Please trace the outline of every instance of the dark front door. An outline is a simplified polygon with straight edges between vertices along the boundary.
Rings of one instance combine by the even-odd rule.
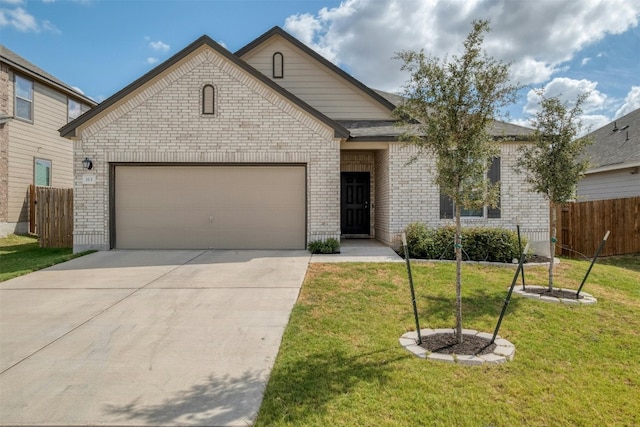
[[[369,172],[341,172],[341,234],[352,234],[369,235],[370,231],[370,205],[369,201],[370,193],[370,176]]]

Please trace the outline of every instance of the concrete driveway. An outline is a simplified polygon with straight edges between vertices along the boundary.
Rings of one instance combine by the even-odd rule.
[[[95,253],[0,284],[0,425],[250,425],[255,417],[288,320],[306,272],[310,256],[307,251],[111,251]]]

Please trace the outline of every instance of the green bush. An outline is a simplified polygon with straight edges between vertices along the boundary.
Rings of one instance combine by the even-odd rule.
[[[518,240],[516,232],[500,228],[491,228],[476,227],[462,229],[463,260],[511,263],[513,259],[519,259]],[[420,223],[411,223],[405,229],[409,254],[411,258],[455,260],[454,244],[455,227],[451,226],[442,227],[437,229],[431,229]],[[522,246],[526,246],[526,238],[522,237]]]
[[[318,240],[310,242],[307,247],[309,251],[313,254],[328,254],[339,253],[340,244],[338,240],[333,238],[330,238],[325,240]]]

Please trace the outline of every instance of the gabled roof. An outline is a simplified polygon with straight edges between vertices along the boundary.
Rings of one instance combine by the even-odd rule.
[[[20,56],[3,45],[0,44],[0,61],[5,63],[12,68],[19,71],[19,73],[39,81],[53,87],[61,92],[83,101],[91,106],[97,105],[97,102],[79,92],[55,77]]]
[[[592,138],[593,143],[585,149],[592,167],[587,172],[587,174],[640,166],[640,108],[590,133],[586,136]]]
[[[96,107],[64,126],[59,130],[61,137],[74,137],[76,129],[84,123],[100,114],[127,96],[182,60],[201,47],[206,45],[278,93],[317,119],[334,129],[335,136],[345,138],[349,136],[348,130],[338,123],[318,111],[271,80],[207,36],[203,35],[185,48],[167,60],[110,97]]]
[[[332,63],[278,26],[276,26],[271,29],[234,53],[237,57],[242,57],[271,38],[277,35],[283,38],[331,71],[361,90],[390,111],[394,111],[395,105],[375,91],[370,88],[359,81],[343,70]]]

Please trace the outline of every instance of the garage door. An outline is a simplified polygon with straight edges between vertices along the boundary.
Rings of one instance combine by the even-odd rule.
[[[115,166],[115,248],[123,249],[304,249],[306,240],[306,182],[304,166]]]

